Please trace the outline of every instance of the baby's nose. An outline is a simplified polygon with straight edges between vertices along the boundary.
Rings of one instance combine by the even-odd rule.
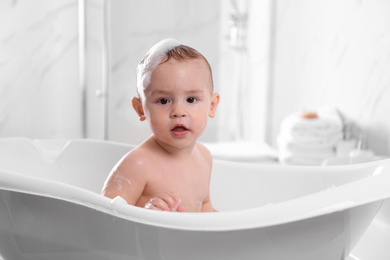
[[[178,103],[173,106],[172,107],[171,117],[185,117],[187,115],[184,105],[182,103]]]

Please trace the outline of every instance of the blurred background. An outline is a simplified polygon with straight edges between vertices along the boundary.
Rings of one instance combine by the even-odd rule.
[[[200,51],[209,61],[213,70],[215,90],[222,95],[216,118],[209,120],[209,125],[201,140],[208,143],[242,142],[275,147],[281,123],[291,113],[305,109],[316,109],[326,106],[335,107],[347,122],[352,122],[365,136],[369,147],[378,155],[390,155],[390,2],[383,0],[217,0],[145,0],[141,1],[121,0],[0,0],[0,138],[20,136],[37,139],[58,139],[91,138],[138,144],[151,134],[147,123],[139,121],[131,106],[131,98],[136,95],[136,67],[149,48],[161,39],[171,37]]]

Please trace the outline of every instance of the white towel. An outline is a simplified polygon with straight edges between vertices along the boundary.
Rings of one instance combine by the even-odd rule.
[[[331,135],[336,134],[341,132],[343,128],[343,124],[341,119],[336,109],[330,108],[323,108],[318,111],[318,118],[309,118],[311,119],[302,118],[300,112],[295,113],[288,116],[282,121],[281,128],[281,134],[288,134],[294,137],[310,136],[315,137],[322,137]]]
[[[302,150],[330,149],[335,147],[339,141],[341,141],[343,136],[342,132],[338,132],[328,136],[315,137],[311,136],[306,136],[294,137],[289,134],[280,134],[277,138],[277,143],[278,147],[284,147],[289,150],[297,149]]]
[[[336,109],[330,108],[323,108],[318,111],[318,118],[302,118],[300,113],[295,113],[288,116],[282,121],[280,134],[277,139],[277,143],[279,150],[279,162],[286,164],[313,165],[320,165],[325,159],[335,156],[335,148],[339,141],[342,140],[343,134],[343,124],[339,114]]]

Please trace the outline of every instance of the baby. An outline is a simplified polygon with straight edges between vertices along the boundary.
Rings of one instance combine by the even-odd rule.
[[[213,93],[213,84],[211,68],[204,56],[192,48],[181,44],[173,39],[166,39],[153,46],[146,55],[137,68],[137,83],[138,97],[133,97],[132,105],[142,122],[146,120],[149,124],[153,134],[142,143],[123,157],[112,170],[105,183],[102,194],[110,198],[121,196],[129,204],[150,209],[165,211],[190,212],[210,212],[214,211],[210,198],[209,189],[212,166],[212,158],[210,152],[202,145],[196,142],[207,126],[208,117],[214,118],[220,97],[218,93]]]

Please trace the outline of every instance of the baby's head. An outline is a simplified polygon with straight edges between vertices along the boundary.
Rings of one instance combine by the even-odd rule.
[[[188,46],[180,44],[177,40],[173,39],[166,39],[161,41],[152,47],[148,52],[140,63],[137,68],[137,91],[140,98],[144,101],[145,95],[145,91],[151,82],[151,76],[153,72],[159,65],[167,62],[173,59],[180,62],[188,61],[193,60],[203,60],[205,65],[207,66],[210,73],[210,92],[213,93],[213,86],[212,71],[210,66],[207,60],[201,53],[194,49]]]
[[[151,128],[155,140],[161,145],[163,144],[178,148],[182,147],[190,147],[195,143],[205,129],[209,117],[213,118],[219,102],[219,93],[213,93],[213,86],[211,70],[210,66],[206,59],[197,51],[187,46],[179,44],[176,40],[168,39],[160,42],[151,48],[137,68],[137,83],[138,97],[133,97],[132,101],[132,105],[139,117],[140,121],[147,120]]]

